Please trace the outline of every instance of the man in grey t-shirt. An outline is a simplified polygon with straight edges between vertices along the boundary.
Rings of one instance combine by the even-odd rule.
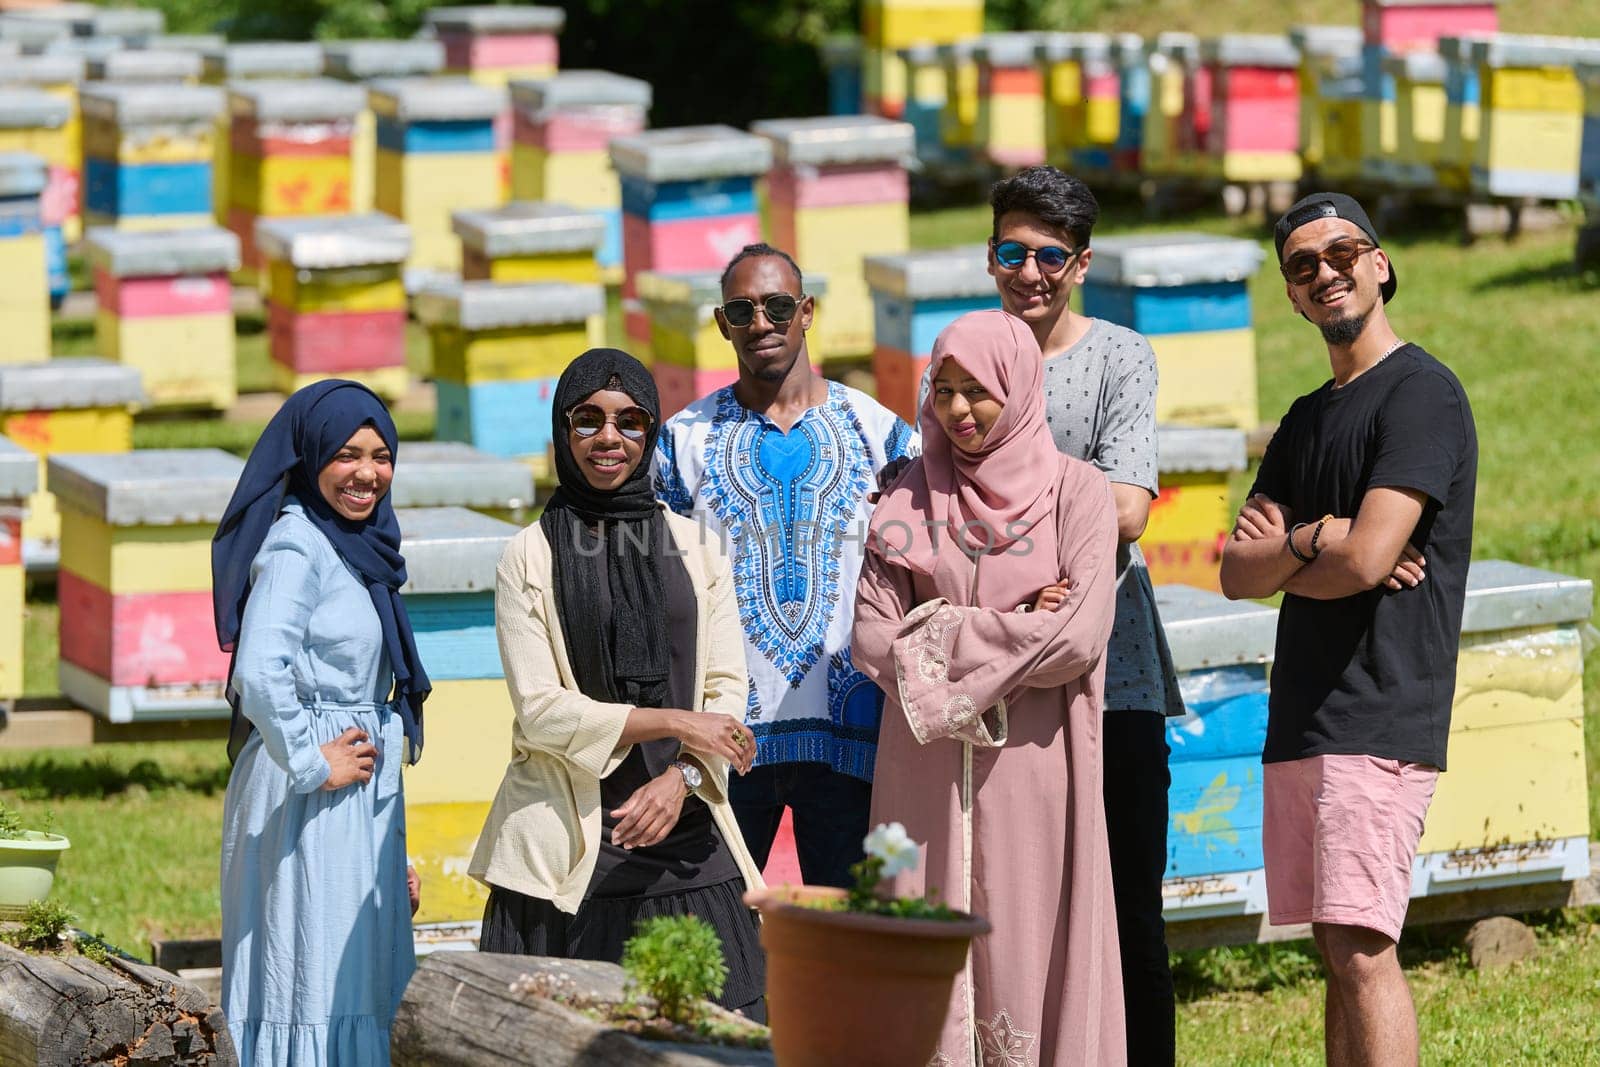
[[[1104,790],[1122,963],[1130,1064],[1172,1064],[1175,1054],[1175,1003],[1164,933],[1161,886],[1167,861],[1168,785],[1165,716],[1183,713],[1183,704],[1156,610],[1152,585],[1138,544],[1157,490],[1156,360],[1145,337],[1122,327],[1072,312],[1068,298],[1089,270],[1091,230],[1098,217],[1098,204],[1086,185],[1054,168],[1040,165],[996,184],[990,193],[994,224],[988,263],[1006,310],[1027,322],[1043,352],[1047,420],[1059,451],[1099,466],[1113,485],[1119,531],[1118,601],[1108,652],[1104,728]]]

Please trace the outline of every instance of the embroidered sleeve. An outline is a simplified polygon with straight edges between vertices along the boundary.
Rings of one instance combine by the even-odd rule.
[[[919,745],[946,737],[982,747],[1003,746],[1008,734],[1005,700],[990,702],[966,689],[951,677],[953,646],[967,616],[983,609],[957,607],[942,598],[921,604],[906,616],[900,637],[893,643],[898,695],[909,726]]]
[[[653,482],[656,495],[669,509],[680,515],[693,516],[693,498],[683,480],[676,458],[676,447],[674,437],[668,428],[664,427],[658,438],[653,463]]]

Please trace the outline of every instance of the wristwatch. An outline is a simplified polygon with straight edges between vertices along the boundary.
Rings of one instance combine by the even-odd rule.
[[[684,760],[677,760],[672,765],[681,773],[687,792],[692,792],[701,786],[703,779],[702,771],[693,764]]]

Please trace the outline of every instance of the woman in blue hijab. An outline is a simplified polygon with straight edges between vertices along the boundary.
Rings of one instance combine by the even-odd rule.
[[[242,1067],[387,1066],[390,1023],[414,966],[410,916],[416,905],[406,863],[400,763],[417,759],[422,747],[422,706],[430,688],[398,590],[406,579],[398,525],[388,494],[397,450],[396,429],[380,398],[358,383],[331,379],[300,390],[275,414],[251,454],[213,541],[213,595],[219,642],[233,657],[227,694],[234,713],[228,751],[234,762],[225,801],[222,858],[224,1010]]]

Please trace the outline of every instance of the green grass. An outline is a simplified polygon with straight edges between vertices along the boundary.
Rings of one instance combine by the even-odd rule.
[[[51,812],[54,830],[67,836],[73,846],[62,858],[53,895],[79,916],[79,926],[136,955],[147,956],[152,937],[215,936],[220,932],[219,864],[222,796],[227,780],[227,759],[219,742],[170,742],[166,743],[102,745],[96,748],[0,752],[0,799],[17,806],[25,816]]]
[[[1600,1043],[1600,1017],[1592,1009],[1600,989],[1600,928],[1593,914],[1573,912],[1532,917],[1539,944],[1535,958],[1502,970],[1474,971],[1467,962],[1458,931],[1409,931],[1401,954],[1417,1009],[1426,1063],[1467,1065],[1512,1063],[1589,1064]],[[1322,984],[1320,968],[1304,945],[1249,947],[1189,955],[1179,964],[1180,1004],[1177,1039],[1183,1063],[1271,1066],[1321,1064]],[[1286,975],[1280,981],[1272,975],[1273,966]]]

